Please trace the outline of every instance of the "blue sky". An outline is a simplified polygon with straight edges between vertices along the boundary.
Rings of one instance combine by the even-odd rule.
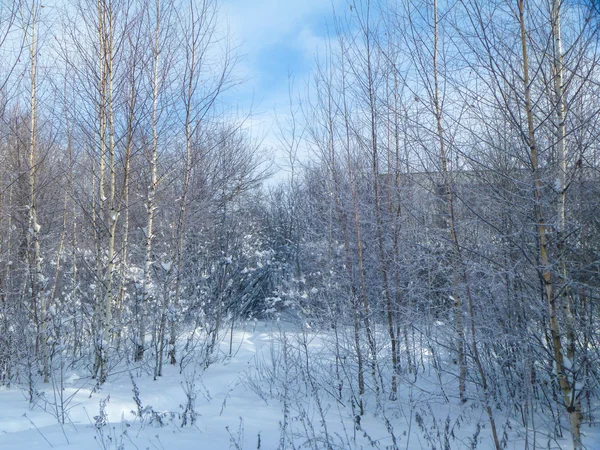
[[[221,5],[220,16],[223,23],[227,23],[234,42],[239,46],[238,53],[242,55],[242,59],[234,71],[235,75],[246,80],[241,86],[235,88],[228,96],[244,111],[253,106],[253,116],[250,122],[255,133],[263,136],[265,145],[275,145],[277,141],[274,135],[274,114],[285,115],[288,111],[288,82],[290,72],[295,80],[294,84],[297,89],[303,89],[311,74],[316,55],[324,50],[334,7],[345,8],[346,0],[224,0]]]

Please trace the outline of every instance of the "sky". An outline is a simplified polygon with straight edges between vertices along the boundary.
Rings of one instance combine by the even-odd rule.
[[[333,16],[333,10],[346,6],[346,0],[224,0],[221,5],[220,20],[227,26],[234,43],[238,45],[238,53],[242,56],[234,71],[233,75],[246,81],[227,94],[231,101],[238,106],[241,112],[252,110],[252,115],[248,122],[254,135],[263,140],[263,144],[268,147],[276,147],[278,142],[276,132],[275,113],[280,118],[289,113],[289,95],[290,75],[294,81],[294,89],[302,91],[310,79],[316,57],[324,51]],[[283,155],[276,153],[280,160]]]

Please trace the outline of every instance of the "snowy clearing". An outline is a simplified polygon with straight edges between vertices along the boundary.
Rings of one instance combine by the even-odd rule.
[[[366,400],[367,412],[357,423],[346,387],[340,386],[341,397],[337,398],[332,354],[327,353],[329,335],[275,327],[265,323],[234,331],[233,337],[233,355],[229,358],[229,335],[221,344],[220,359],[205,369],[198,359],[188,363],[180,375],[180,366],[168,366],[163,376],[155,381],[142,367],[114,370],[107,383],[94,393],[94,381],[81,372],[65,373],[64,405],[65,425],[60,425],[57,419],[61,412],[52,385],[39,385],[35,405],[29,406],[26,392],[15,388],[1,388],[0,393],[0,448],[13,450],[62,449],[272,449],[280,448],[419,449],[492,448],[485,415],[481,408],[460,405],[455,395],[450,395],[454,387],[452,380],[435,381],[432,377],[421,376],[416,384],[400,383],[398,401],[389,401],[380,394],[378,406],[373,392]],[[525,449],[523,433],[515,420],[504,426],[506,449]],[[539,448],[570,448],[570,440],[548,441],[541,424],[535,435]],[[182,426],[186,401],[185,387],[191,387],[195,423],[191,424],[192,414],[186,415],[187,424]],[[598,428],[587,428],[586,442],[600,442]],[[132,378],[139,391],[139,408],[136,402]],[[308,365],[303,368],[302,361],[293,358],[303,356]],[[498,423],[506,422],[506,418],[498,417]],[[281,352],[285,345],[287,357]]]

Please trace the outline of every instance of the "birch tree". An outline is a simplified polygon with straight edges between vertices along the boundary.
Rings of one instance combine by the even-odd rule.
[[[39,161],[37,147],[37,117],[38,113],[37,94],[38,29],[40,6],[35,0],[28,4],[22,2],[20,6],[20,13],[24,31],[25,39],[29,55],[29,112],[30,116],[29,135],[28,168],[29,201],[28,208],[29,213],[28,224],[28,241],[32,304],[37,331],[36,346],[41,362],[43,377],[46,384],[49,380],[49,368],[47,342],[47,298],[45,292],[45,280],[42,269],[42,259],[40,245],[40,235],[41,225],[38,218],[37,199],[37,189],[36,180]]]
[[[464,9],[474,32],[475,39],[463,38],[479,68],[475,77],[483,82],[481,95],[489,94],[487,99],[477,101],[481,114],[488,109],[480,109],[486,101],[504,115],[506,124],[518,135],[526,152],[520,163],[530,171],[529,207],[533,210],[535,243],[531,245],[535,269],[532,274],[540,283],[545,316],[540,332],[545,335],[543,353],[548,352],[552,368],[550,377],[562,394],[562,405],[568,413],[574,448],[582,448],[580,424],[582,416],[581,406],[574,382],[581,370],[577,365],[576,347],[572,312],[571,280],[567,270],[568,191],[575,174],[581,169],[581,159],[587,150],[576,144],[576,136],[593,123],[590,115],[573,113],[579,131],[568,132],[569,105],[573,107],[584,92],[595,89],[590,81],[594,78],[597,56],[590,39],[596,34],[584,9],[572,9],[569,13],[572,20],[570,30],[569,63],[565,65],[561,23],[564,5],[560,2],[530,2],[522,0],[516,3],[500,2],[489,8],[482,3],[469,2]],[[492,18],[498,21],[501,16],[513,22],[511,28],[502,30],[484,25]],[[510,32],[519,40],[519,52],[505,44]],[[513,170],[504,174],[514,184],[520,177],[519,172]],[[569,142],[574,143],[571,157],[568,153]],[[514,242],[516,246],[523,248],[523,243]],[[565,70],[569,71],[569,78],[565,80]],[[529,301],[535,301],[534,294]]]
[[[147,197],[145,206],[147,218],[146,225],[143,229],[145,254],[143,270],[141,301],[137,309],[139,324],[137,343],[134,360],[139,362],[143,358],[145,349],[146,319],[146,309],[151,297],[150,287],[151,283],[152,247],[154,235],[154,219],[157,206],[155,202],[158,185],[159,121],[159,106],[162,83],[164,79],[164,59],[168,57],[168,48],[164,48],[163,14],[165,10],[160,0],[155,0],[152,10],[152,21],[154,28],[151,39],[151,62],[150,66],[151,72],[151,137],[147,154],[148,171],[150,175]],[[165,25],[169,27],[168,18]]]

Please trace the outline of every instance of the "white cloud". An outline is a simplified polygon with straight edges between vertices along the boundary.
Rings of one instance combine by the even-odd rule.
[[[312,73],[312,68],[317,55],[324,56],[327,44],[327,32],[325,24],[331,24],[333,8],[346,3],[346,0],[224,0],[221,5],[220,18],[224,26],[228,26],[233,42],[239,46],[238,51],[244,57],[234,72],[236,77],[248,80],[236,89],[237,100],[242,110],[254,107],[254,114],[247,123],[255,137],[262,140],[264,146],[275,150],[272,155],[273,161],[280,166],[284,166],[285,152],[276,150],[279,146],[275,113],[282,119],[289,113],[288,82],[287,66],[293,71],[295,90],[303,90]]]
[[[235,39],[244,42],[248,52],[254,52],[263,48],[281,43],[282,39],[296,33],[308,24],[318,21],[331,14],[332,8],[332,3],[322,0],[287,1],[283,0],[257,0],[253,1],[241,0],[224,0],[221,11],[224,17],[228,22]],[[341,0],[335,0],[336,4]]]

